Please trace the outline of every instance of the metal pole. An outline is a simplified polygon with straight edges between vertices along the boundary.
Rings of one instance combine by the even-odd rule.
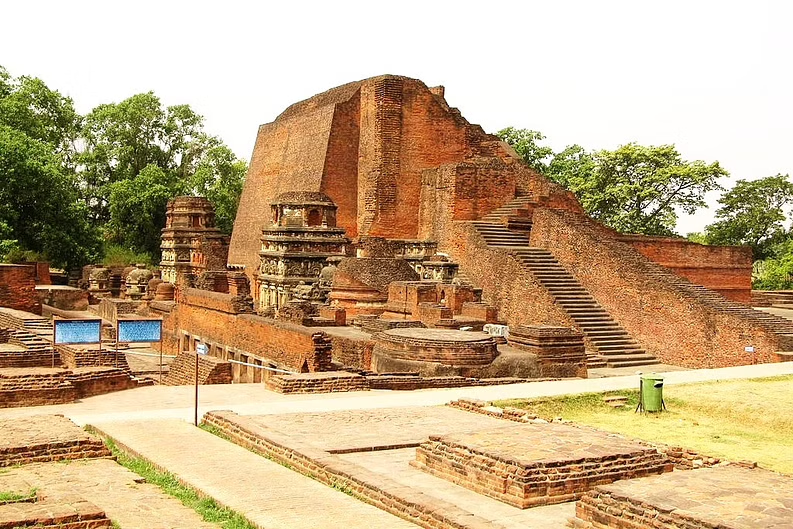
[[[161,337],[159,351],[160,355],[159,362],[159,383],[161,386],[162,382],[162,374],[163,352],[163,348],[162,339]]]
[[[54,370],[55,366],[55,356],[56,336],[56,332],[55,328],[56,324],[56,317],[57,316],[53,315],[53,332],[52,345],[51,362],[52,364],[51,366]]]
[[[117,369],[118,365],[118,359],[119,337],[119,323],[118,320],[116,325],[115,342],[115,366]]]
[[[196,348],[195,355],[195,399],[194,422],[195,426],[198,426],[198,404],[199,396],[198,379],[199,371],[198,367],[199,359],[199,354]]]

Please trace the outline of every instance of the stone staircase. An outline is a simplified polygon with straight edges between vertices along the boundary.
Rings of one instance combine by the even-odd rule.
[[[646,352],[609,314],[579,282],[558,262],[548,250],[530,247],[527,233],[511,230],[498,222],[533,201],[528,197],[519,197],[472,224],[490,247],[504,249],[517,258],[551,295],[559,306],[564,309],[575,325],[585,336],[589,344],[587,364],[588,368],[603,367],[627,367],[651,365],[659,363],[656,357]]]
[[[555,259],[550,251],[540,248],[526,247],[510,251],[551,295],[557,305],[564,309],[575,325],[586,337],[592,350],[588,351],[587,367],[627,367],[651,365],[659,363],[656,357],[646,352],[610,315],[578,281]]]
[[[528,206],[536,202],[534,198],[530,196],[518,196],[506,204],[498,208],[482,218],[481,221],[487,223],[501,223],[504,217],[515,216],[518,214],[518,210],[527,209]]]

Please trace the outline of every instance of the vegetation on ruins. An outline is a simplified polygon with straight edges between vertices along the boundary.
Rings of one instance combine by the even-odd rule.
[[[214,500],[181,483],[176,476],[171,473],[160,470],[147,460],[139,457],[135,457],[122,450],[109,438],[104,438],[104,442],[113,454],[119,464],[144,478],[146,482],[158,486],[166,493],[176,498],[186,506],[192,508],[206,521],[215,524],[224,529],[255,529],[253,525],[243,516],[237,512],[220,505]]]
[[[717,162],[685,161],[673,145],[647,146],[630,143],[613,150],[588,151],[578,145],[572,145],[555,154],[552,149],[537,144],[546,137],[539,132],[509,127],[498,132],[498,136],[511,145],[527,164],[576,194],[585,209],[592,217],[621,232],[654,235],[673,235],[677,219],[676,208],[690,214],[706,205],[705,196],[707,192],[721,188],[717,180],[729,174]]]
[[[546,136],[536,131],[509,127],[498,132],[498,136],[512,147],[528,165],[574,193],[591,216],[621,232],[651,235],[675,235],[676,208],[690,214],[705,206],[704,195],[709,191],[722,189],[717,180],[729,174],[716,162],[684,161],[673,145],[645,146],[631,143],[612,150],[589,151],[578,145],[571,145],[559,152],[541,144]],[[687,238],[694,242],[719,245],[747,245],[752,247],[756,262],[754,287],[764,289],[793,289],[793,239],[787,222],[789,209],[793,202],[793,186],[788,175],[778,174],[750,181],[739,180],[720,197],[715,221],[702,232],[688,234]]]
[[[47,87],[41,80],[25,76],[14,78],[0,66],[0,205],[0,258],[6,261],[45,258],[60,266],[76,266],[99,259],[112,247],[122,247],[134,254],[148,254],[146,261],[157,261],[167,199],[180,195],[206,196],[215,203],[218,227],[227,234],[231,231],[247,165],[236,157],[220,139],[205,132],[202,117],[187,105],[164,106],[153,92],[135,95],[119,103],[100,105],[85,116],[77,114],[71,99]]]
[[[793,402],[793,394],[790,390],[793,375],[770,378],[664,386],[664,397],[667,407],[667,412],[644,414],[634,412],[638,401],[638,390],[609,393],[628,397],[627,406],[620,408],[612,408],[604,403],[602,394],[590,394],[497,402],[496,405],[525,408],[541,418],[552,419],[557,417],[654,443],[660,443],[692,449],[709,456],[735,461],[754,460],[762,467],[793,475],[793,461],[789,456],[793,447],[793,438],[790,434],[793,421],[788,411]]]

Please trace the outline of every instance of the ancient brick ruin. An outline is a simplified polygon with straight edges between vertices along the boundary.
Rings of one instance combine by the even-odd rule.
[[[393,328],[481,329],[486,323],[573,328],[582,336],[587,360],[546,338],[514,337],[514,349],[544,365],[531,373],[582,374],[585,367],[645,366],[660,362],[690,367],[713,367],[779,360],[778,352],[792,348],[793,324],[750,308],[751,254],[747,248],[705,246],[678,239],[619,234],[587,217],[575,197],[525,165],[508,145],[469,122],[446,102],[443,87],[429,88],[416,79],[388,75],[343,85],[291,106],[273,121],[260,127],[229,247],[225,274],[245,275],[252,300],[246,316],[234,311],[243,305],[226,289],[182,290],[172,311],[162,311],[171,344],[185,343],[184,336],[198,336],[218,350],[221,357],[296,371],[337,369],[340,364],[367,372],[385,357],[372,352],[390,339],[383,332]],[[331,344],[335,365],[298,343],[309,333]],[[440,343],[410,353],[416,358],[430,358]],[[243,321],[250,331],[230,333],[226,329]],[[164,230],[164,250],[171,253],[171,230]],[[334,331],[347,326],[364,333]],[[437,357],[424,363],[440,367]],[[747,355],[745,347],[754,346],[754,356]],[[287,332],[293,338],[275,338]]]

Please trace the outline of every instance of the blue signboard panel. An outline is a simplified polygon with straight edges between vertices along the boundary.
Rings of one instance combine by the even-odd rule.
[[[161,336],[162,324],[161,320],[118,320],[118,342],[122,343],[145,342],[157,342],[161,341]]]
[[[54,321],[54,344],[91,344],[100,342],[101,326],[101,320],[55,320]]]

